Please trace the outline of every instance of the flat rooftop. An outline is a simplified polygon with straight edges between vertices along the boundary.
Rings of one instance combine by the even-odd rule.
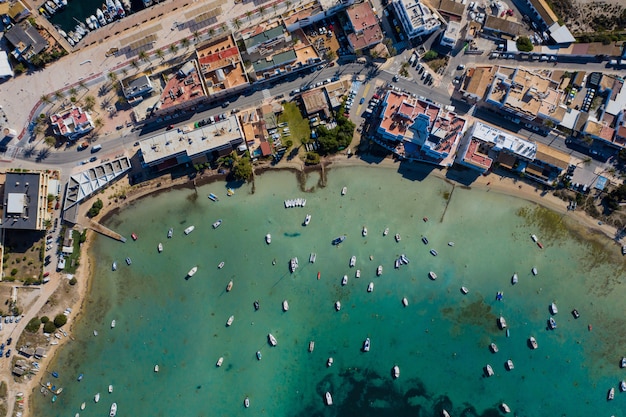
[[[536,143],[513,135],[481,122],[476,122],[472,133],[472,137],[484,142],[493,144],[494,150],[506,150],[511,153],[531,160],[535,159],[537,151],[537,147]]]

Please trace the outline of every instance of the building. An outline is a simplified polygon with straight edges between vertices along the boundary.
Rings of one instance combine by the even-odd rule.
[[[90,115],[88,112],[84,112],[80,107],[72,107],[71,110],[63,114],[54,114],[50,116],[51,125],[55,134],[66,137],[67,139],[72,141],[94,129],[94,125]]]
[[[48,188],[49,177],[47,173],[43,172],[31,172],[27,173],[7,172],[4,193],[2,224],[2,228],[16,230],[38,230],[42,231],[46,229],[46,223],[50,218],[47,208],[48,204],[47,198],[49,193]]]
[[[327,118],[330,116],[329,106],[326,94],[323,88],[318,88],[302,93],[300,97],[307,117],[320,116]]]
[[[225,119],[212,124],[189,131],[175,130],[166,131],[151,137],[140,142],[140,155],[144,166],[151,167],[159,171],[171,168],[183,164],[196,164],[210,162],[230,153],[243,143],[243,134],[236,116],[232,115]]]
[[[360,51],[364,49],[370,48],[380,43],[384,39],[378,18],[368,0],[363,2],[355,4],[347,8],[346,11],[352,32],[347,35],[348,41],[353,51]]]
[[[522,67],[510,67],[500,66],[495,69],[494,77],[485,97],[486,103],[498,109],[510,113],[513,117],[528,120],[550,120],[555,124],[559,124],[564,114],[559,111],[559,106],[563,98],[563,92],[559,88],[559,82],[553,80],[544,74]]]
[[[14,73],[11,67],[8,57],[7,53],[4,51],[0,51],[0,80],[8,79],[14,76]]]
[[[471,67],[466,70],[465,76],[459,88],[459,91],[465,100],[470,101],[480,101],[484,99],[488,90],[492,83],[496,68],[492,66],[485,67]]]
[[[15,25],[5,32],[4,36],[12,47],[11,54],[16,60],[30,62],[32,57],[44,51],[49,46],[47,42],[39,33],[27,20],[23,22]]]
[[[559,23],[559,19],[545,0],[516,0],[513,2],[521,3],[523,8],[530,11],[529,17],[540,32],[546,32],[555,44],[567,44],[574,43],[575,39],[567,28]]]
[[[152,82],[148,75],[141,75],[137,76],[129,77],[125,79],[120,81],[124,97],[130,101],[135,98],[145,96],[150,94],[154,89]]]
[[[461,26],[459,22],[454,21],[450,21],[447,26],[444,32],[442,32],[440,43],[443,47],[454,48],[459,39],[460,35]]]
[[[209,100],[227,96],[243,90],[249,87],[249,83],[237,45],[232,35],[211,40],[196,47],[196,59],[199,65],[202,78],[207,92],[207,96]]]
[[[418,0],[395,0],[391,3],[401,23],[405,33],[409,38],[413,38],[430,34],[434,32],[440,28],[441,24],[429,8]]]
[[[247,53],[252,54],[258,51],[272,50],[274,46],[282,42],[290,42],[291,38],[290,34],[282,24],[257,33],[252,33],[250,37],[245,37],[247,32],[242,32],[244,46]]]
[[[452,165],[455,152],[465,127],[466,121],[458,116],[453,112],[442,108],[434,102],[413,97],[408,94],[389,90],[383,100],[377,132],[380,138],[380,144],[393,152],[400,157],[409,160],[417,160],[437,165],[446,166]]]
[[[31,16],[31,12],[27,6],[20,0],[16,0],[18,1],[10,2],[11,5],[8,12],[8,16],[15,22],[20,22],[25,19]]]
[[[483,33],[490,34],[496,37],[505,37],[509,39],[513,39],[519,36],[529,34],[528,30],[521,24],[517,22],[496,16],[488,15],[486,18],[483,28]]]
[[[206,92],[199,73],[196,60],[190,60],[181,66],[175,71],[163,76],[166,81],[165,85],[161,93],[159,101],[153,107],[152,116],[161,116],[175,113],[181,110],[185,110],[195,106],[206,99]]]

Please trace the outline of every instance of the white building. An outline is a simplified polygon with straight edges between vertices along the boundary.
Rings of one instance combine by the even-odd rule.
[[[439,29],[441,25],[440,21],[435,17],[429,8],[418,0],[396,0],[391,3],[393,6],[406,34],[409,38],[413,38],[430,34]]]
[[[454,21],[450,21],[447,25],[446,30],[442,34],[440,44],[445,47],[454,48],[459,38],[461,26],[459,22]]]

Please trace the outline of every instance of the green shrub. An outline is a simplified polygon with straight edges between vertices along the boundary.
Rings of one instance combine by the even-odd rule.
[[[11,271],[11,276],[14,276],[18,273],[18,269],[14,268]]]
[[[56,331],[56,327],[53,322],[49,321],[45,323],[43,329],[44,333],[52,333]]]
[[[77,283],[77,279],[74,277],[72,277],[69,282],[70,285],[73,286]]]
[[[28,332],[32,333],[36,333],[39,329],[41,325],[41,320],[37,317],[33,317],[26,326],[25,328]]]
[[[60,314],[55,317],[54,322],[55,327],[59,328],[66,324],[67,322],[67,316],[63,315],[65,314]]]
[[[42,316],[40,319],[41,323],[45,323],[43,324],[50,322],[49,317],[45,316]]]

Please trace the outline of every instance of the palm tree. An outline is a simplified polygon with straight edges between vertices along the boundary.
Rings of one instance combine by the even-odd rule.
[[[265,6],[261,6],[258,10],[261,16],[263,16],[266,10],[266,7]]]
[[[80,88],[87,90],[88,89],[85,82],[81,80],[78,84]]]
[[[155,52],[155,53],[159,59],[163,60],[165,54],[162,49],[157,49]]]
[[[209,30],[209,34],[211,37],[215,34],[215,30],[214,28],[210,28]]]
[[[70,95],[72,96],[76,96],[77,92],[77,89],[75,87],[71,87],[69,90]]]
[[[251,17],[253,13],[252,11],[248,10],[245,14],[249,21],[251,20]]]
[[[96,101],[95,97],[91,95],[89,95],[85,97],[84,102],[84,109],[88,111],[92,110],[95,105]]]
[[[54,93],[54,95],[55,99],[60,100],[64,98],[63,93],[59,90]]]
[[[238,29],[240,28],[241,24],[241,20],[239,18],[235,18],[233,21],[234,26]]]
[[[94,125],[97,130],[98,130],[104,126],[104,123],[102,119],[98,117],[94,121]]]
[[[44,138],[44,142],[48,147],[52,147],[55,146],[56,142],[56,138],[52,136],[47,136]]]
[[[200,34],[198,30],[195,30],[193,33],[194,39],[197,43],[198,42],[200,38]]]
[[[183,38],[181,41],[181,46],[185,48],[186,49],[188,49],[190,42],[188,38]]]
[[[51,100],[49,96],[45,94],[40,97],[40,99],[41,101],[46,104],[50,104],[51,102]]]
[[[139,65],[137,60],[133,60],[129,63],[136,69],[139,69]]]
[[[169,47],[169,51],[173,54],[174,54],[178,51],[178,47],[174,44],[171,44]]]
[[[276,3],[275,2],[272,6],[274,14],[276,14],[277,8],[278,8],[278,4]]]
[[[146,51],[140,51],[138,55],[139,60],[146,62],[150,61],[149,60],[149,57]]]
[[[116,82],[117,80],[117,75],[113,72],[109,72],[108,75],[107,75],[112,84]]]
[[[293,3],[289,0],[286,0],[285,3],[287,10],[289,10],[289,9],[292,4]]]

